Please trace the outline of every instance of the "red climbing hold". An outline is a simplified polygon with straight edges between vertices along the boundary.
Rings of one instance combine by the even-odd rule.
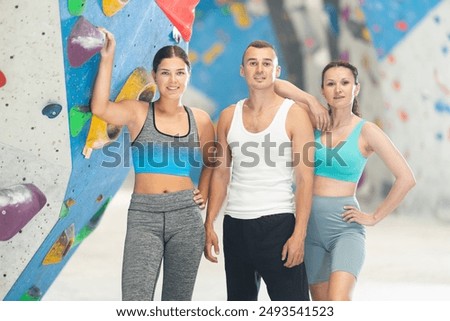
[[[183,38],[186,42],[189,42],[192,35],[192,28],[195,17],[195,8],[200,0],[155,0],[158,5],[181,34]]]
[[[0,73],[0,88],[4,86],[6,83],[6,78],[3,72],[1,70]]]
[[[409,27],[407,23],[407,22],[400,20],[395,23],[395,25],[396,29],[401,30],[399,31],[405,32],[407,31]]]

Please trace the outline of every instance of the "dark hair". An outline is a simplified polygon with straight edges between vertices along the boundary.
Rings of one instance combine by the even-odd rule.
[[[262,40],[256,40],[252,42],[251,42],[244,51],[242,58],[241,64],[244,65],[244,57],[247,51],[250,47],[259,48],[257,49],[266,48],[270,48],[274,50],[276,53],[276,51],[273,45],[266,41]]]
[[[167,45],[169,46],[165,46],[158,50],[158,51],[155,55],[153,61],[153,71],[156,72],[160,64],[163,59],[177,57],[183,60],[187,66],[190,73],[191,69],[191,64],[188,57],[187,53],[180,47],[175,45]]]
[[[321,88],[323,88],[324,84],[324,76],[327,70],[331,68],[338,67],[343,67],[349,69],[352,73],[354,77],[355,81],[355,85],[359,83],[358,76],[358,72],[357,68],[348,62],[344,61],[332,61],[325,66],[322,72],[321,83]],[[358,101],[357,101],[356,97],[355,97],[352,108],[352,112],[356,115],[360,117],[361,117],[361,113],[360,113]],[[330,112],[331,114],[331,110],[330,108]]]

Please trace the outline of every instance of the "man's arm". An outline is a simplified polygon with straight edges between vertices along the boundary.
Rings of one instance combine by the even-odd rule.
[[[222,111],[217,127],[216,163],[212,175],[210,185],[210,191],[205,222],[205,231],[206,235],[205,242],[204,254],[207,259],[212,262],[217,263],[217,256],[220,252],[218,238],[214,230],[214,223],[221,209],[227,194],[227,190],[230,179],[231,153],[229,149],[226,137],[230,126],[234,111],[234,107],[229,107]],[[214,248],[215,255],[212,254],[212,248]]]
[[[306,111],[295,104],[290,110],[287,119],[287,127],[292,139],[292,149],[296,188],[295,196],[296,212],[296,220],[294,232],[285,244],[282,251],[282,260],[286,260],[285,266],[289,268],[296,266],[303,262],[304,254],[304,244],[307,226],[311,208],[314,170],[314,138],[312,125]]]

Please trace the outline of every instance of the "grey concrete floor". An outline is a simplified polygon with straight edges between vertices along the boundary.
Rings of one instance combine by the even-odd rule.
[[[354,293],[354,301],[409,301],[450,300],[450,225],[435,221],[426,213],[421,217],[409,217],[400,213],[394,213],[374,227],[367,228],[367,251],[366,260]],[[97,229],[81,244],[45,295],[42,301],[117,301],[121,299],[120,280],[123,245],[125,234],[127,208],[132,191],[132,179],[128,178],[110,203]],[[214,264],[202,258],[193,299],[197,301],[226,301],[225,278],[222,255],[219,255],[219,264]],[[259,300],[264,301],[270,300],[262,284]],[[216,230],[221,238],[221,217],[216,222]],[[154,300],[159,300],[161,286],[159,282]]]

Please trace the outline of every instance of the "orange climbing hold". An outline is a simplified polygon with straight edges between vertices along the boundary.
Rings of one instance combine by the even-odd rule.
[[[186,42],[189,42],[192,35],[192,28],[195,17],[195,8],[200,0],[155,0],[155,1],[175,27],[176,27],[181,34],[183,38]]]

